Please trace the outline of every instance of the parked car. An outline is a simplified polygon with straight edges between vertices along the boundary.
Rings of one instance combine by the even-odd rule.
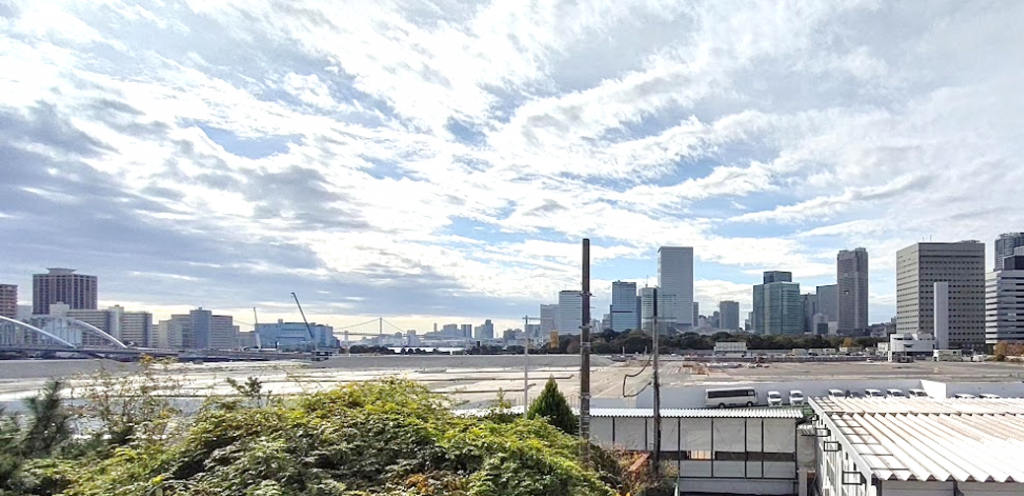
[[[1000,399],[1001,397],[1000,395],[994,394],[982,394],[981,393],[980,398],[985,399]]]
[[[806,404],[806,399],[802,391],[798,390],[791,390],[789,393],[789,401],[790,405],[797,406]]]
[[[850,391],[846,394],[848,398],[862,398],[863,396],[862,394],[856,391]]]
[[[884,395],[880,390],[870,388],[865,390],[865,396],[871,398],[881,398],[885,397],[885,393]]]
[[[958,399],[974,399],[978,398],[975,395],[966,393],[956,393],[958,394],[954,394],[953,398]]]
[[[845,398],[846,396],[845,392],[841,390],[837,389],[829,389],[828,392],[828,396],[832,398]]]
[[[781,406],[783,402],[783,398],[780,392],[776,391],[769,391],[767,394],[767,403],[769,407],[776,406]]]
[[[887,389],[887,397],[894,398],[906,398],[906,396],[902,390],[893,388],[894,389]]]
[[[908,390],[908,392],[910,397],[927,397],[929,396],[927,392],[921,389],[913,388],[912,388]]]

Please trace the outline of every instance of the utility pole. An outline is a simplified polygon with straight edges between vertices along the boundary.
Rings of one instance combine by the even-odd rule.
[[[529,349],[530,341],[527,329],[529,324],[530,316],[523,316],[524,326],[523,330],[524,336],[524,390],[523,395],[524,417],[527,415],[529,407],[529,371],[528,373],[529,365]]]
[[[653,399],[654,443],[652,469],[656,481],[660,482],[661,438],[660,390],[659,369],[659,338],[658,315],[658,290],[656,287],[653,292],[654,294],[652,322],[653,326],[653,337],[652,341],[653,355],[652,359],[653,365]]]
[[[383,347],[383,321],[382,317],[379,317],[378,321],[379,325],[379,332],[378,345],[379,347]]]
[[[580,432],[583,463],[589,464],[590,420],[590,353],[591,349],[590,334],[591,317],[590,312],[590,238],[583,238],[582,243],[582,318],[580,352],[581,381],[580,390]]]

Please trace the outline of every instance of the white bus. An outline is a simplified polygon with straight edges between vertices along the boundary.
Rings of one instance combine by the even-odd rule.
[[[747,387],[745,388],[719,388],[706,390],[706,405],[709,407],[717,407],[722,408],[734,406],[743,406],[752,407],[758,403],[758,398],[755,389]]]

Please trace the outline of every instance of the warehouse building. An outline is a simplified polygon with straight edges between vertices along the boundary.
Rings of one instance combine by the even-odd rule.
[[[798,428],[805,420],[800,408],[748,408],[744,409],[662,409],[662,459],[669,472],[678,474],[678,488],[685,494],[807,495],[807,475],[813,467],[814,437],[798,436]],[[591,438],[597,444],[632,451],[652,451],[654,447],[654,431],[653,410],[648,408],[596,408],[591,411]]]
[[[816,488],[822,496],[893,496],[902,495],[925,496],[995,496],[1024,494],[1024,399],[851,399],[817,398],[809,401],[815,413],[816,461]]]

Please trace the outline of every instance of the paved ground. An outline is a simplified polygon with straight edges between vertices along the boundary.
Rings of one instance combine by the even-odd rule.
[[[432,390],[449,395],[467,406],[483,406],[494,400],[501,390],[514,405],[523,400],[523,356],[395,356],[391,357],[338,357],[313,365],[297,362],[177,364],[171,372],[186,380],[185,394],[199,396],[231,393],[224,380],[229,377],[241,379],[251,376],[259,377],[271,391],[281,394],[327,389],[337,385],[397,375],[422,382]],[[908,364],[881,362],[819,363],[775,363],[766,368],[713,368],[700,364],[666,361],[660,370],[665,387],[676,387],[706,382],[755,381],[787,381],[820,379],[905,378],[972,382],[999,381],[1019,381],[1024,379],[1024,366],[1017,364],[955,362],[919,362]],[[34,394],[48,377],[87,374],[102,367],[125,372],[135,370],[136,365],[97,360],[58,361],[27,360],[23,361],[0,361],[0,407],[17,408],[20,399]],[[603,357],[594,357],[590,389],[597,405],[603,400],[621,400],[624,377],[626,391],[632,393],[649,383],[650,367],[634,378],[625,377],[640,371],[647,359],[617,363]],[[530,356],[530,397],[537,395],[550,376],[575,406],[579,394],[578,356]]]

